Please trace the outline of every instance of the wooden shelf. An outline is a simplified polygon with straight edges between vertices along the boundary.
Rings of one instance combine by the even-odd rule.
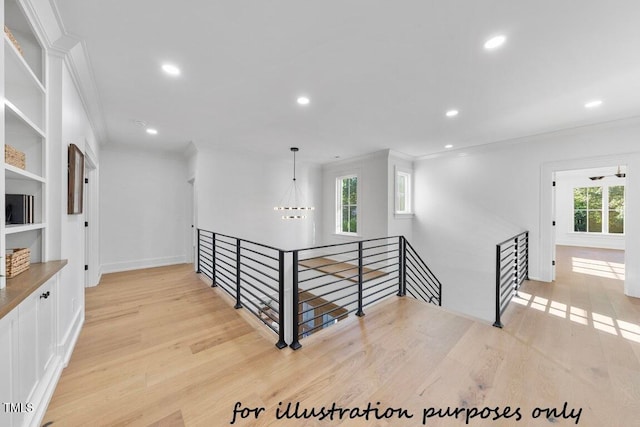
[[[28,270],[11,279],[7,279],[7,284],[6,288],[0,290],[0,318],[3,317],[24,300],[43,284],[52,277],[67,264],[67,260],[59,260],[42,263],[37,263],[31,264]]]

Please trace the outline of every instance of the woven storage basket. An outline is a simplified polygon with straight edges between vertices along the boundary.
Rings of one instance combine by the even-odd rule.
[[[6,257],[6,278],[12,278],[25,271],[29,269],[30,263],[30,249],[26,248],[19,248],[10,250],[13,252],[7,252]]]
[[[26,166],[26,157],[24,153],[9,145],[5,144],[5,161],[6,163],[24,170]]]
[[[19,43],[14,36],[9,28],[5,25],[4,27],[4,31],[7,35],[9,39],[16,48],[21,55],[24,56],[24,52]]]

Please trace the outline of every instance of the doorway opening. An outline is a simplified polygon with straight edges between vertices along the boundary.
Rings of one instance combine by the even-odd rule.
[[[197,255],[197,220],[196,215],[197,211],[196,202],[197,202],[196,197],[195,178],[188,179],[188,195],[189,199],[187,205],[189,210],[188,215],[188,228],[186,231],[186,245],[187,263],[194,264],[194,269],[196,269],[195,263],[195,259]]]
[[[613,164],[609,166],[582,169],[560,170],[554,172],[554,192],[552,206],[554,220],[553,237],[553,258],[556,263],[563,262],[560,270],[564,281],[567,275],[586,275],[597,276],[603,279],[611,279],[607,283],[623,293],[625,276],[625,250],[626,244],[625,223],[627,182],[626,177],[627,166],[623,164]],[[570,278],[571,283],[581,283],[577,278]],[[552,278],[556,279],[555,266]]]
[[[89,148],[89,144],[85,143],[85,172],[84,195],[84,219],[85,241],[85,275],[84,279],[85,287],[92,287],[98,285],[101,276],[99,256],[99,236],[98,232],[99,228],[98,217],[98,166],[93,153]]]

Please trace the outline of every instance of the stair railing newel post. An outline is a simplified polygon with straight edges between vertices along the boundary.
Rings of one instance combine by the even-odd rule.
[[[436,277],[436,279],[438,286],[438,305],[441,306],[442,306],[442,284]],[[435,279],[435,276],[434,277]]]
[[[501,303],[500,300],[500,267],[501,249],[501,245],[496,245],[496,319],[493,326],[500,328],[504,327],[501,322],[500,315],[501,315],[500,310]]]
[[[197,232],[197,262],[196,273],[201,273],[200,260],[200,249],[201,245],[200,236],[200,230],[198,227]]]
[[[529,234],[528,230],[525,234],[525,245],[526,243],[525,252],[525,256],[527,261],[525,264],[526,267],[525,272],[525,280],[529,280],[529,276],[528,275],[529,271],[528,266],[529,243]]]
[[[242,308],[241,299],[241,245],[241,241],[238,237],[236,240],[236,303],[234,308],[238,309]]]
[[[212,283],[211,287],[217,287],[216,274],[216,233],[212,233],[212,264],[211,268],[212,272]]]
[[[400,267],[401,275],[401,296],[406,296],[406,289],[407,267],[407,241],[405,237],[401,235],[400,239],[401,257],[402,263]]]
[[[360,317],[364,316],[363,307],[363,242],[359,240],[358,245],[358,309],[356,313],[356,316]]]
[[[285,266],[285,252],[280,249],[278,259],[278,269],[279,291],[278,301],[279,305],[279,322],[278,331],[279,339],[275,346],[279,349],[285,348],[287,345],[285,339]]]
[[[294,350],[298,350],[301,346],[299,339],[299,295],[298,272],[298,261],[299,255],[297,250],[294,250],[292,254],[292,300],[292,320],[291,318],[292,326],[292,340],[290,347]]]
[[[515,241],[514,247],[515,253],[514,259],[515,265],[515,276],[513,286],[514,290],[513,291],[515,296],[518,296],[518,289],[520,281],[520,275],[521,273],[519,269],[520,258],[519,249],[519,240],[520,236],[516,236]]]
[[[395,295],[401,298],[403,289],[403,272],[402,274],[403,268],[404,258],[402,242],[403,242],[403,236],[399,236],[398,239],[398,293]]]

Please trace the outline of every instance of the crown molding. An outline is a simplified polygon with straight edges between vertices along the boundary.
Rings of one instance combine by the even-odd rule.
[[[67,32],[60,15],[56,0],[18,0],[23,8],[29,21],[34,25],[34,31],[46,48],[48,54],[64,60],[88,117],[89,122],[99,143],[104,143],[108,140],[103,111],[86,47],[81,38]]]
[[[108,141],[108,137],[105,124],[103,110],[87,50],[84,41],[79,39],[78,43],[71,49],[70,49],[65,57],[65,63],[69,71],[74,84],[77,90],[91,126],[97,139],[98,143],[102,145]]]
[[[578,126],[554,130],[511,139],[497,141],[449,150],[416,157],[416,161],[428,160],[440,158],[462,156],[496,150],[515,145],[533,143],[537,141],[558,137],[573,135],[600,130],[614,128],[622,126],[636,126],[640,124],[640,115],[634,115],[634,116]]]

